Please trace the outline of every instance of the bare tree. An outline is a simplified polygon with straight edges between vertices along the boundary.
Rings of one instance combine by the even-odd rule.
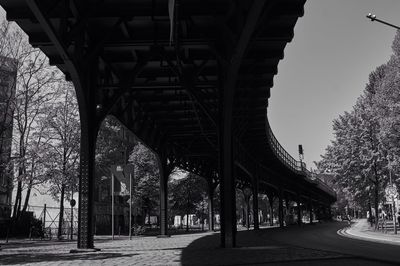
[[[5,58],[15,63],[16,75],[16,91],[9,101],[9,108],[13,109],[14,129],[13,137],[14,155],[14,163],[17,167],[17,188],[13,211],[13,218],[19,218],[21,213],[22,192],[27,183],[28,189],[25,202],[28,202],[30,193],[31,185],[34,183],[29,180],[36,175],[28,174],[28,169],[34,165],[28,165],[28,159],[29,149],[33,149],[37,147],[34,142],[38,135],[34,133],[41,130],[38,127],[38,118],[43,114],[47,104],[54,96],[55,86],[58,80],[61,76],[60,71],[49,65],[47,57],[38,49],[33,48],[29,43],[26,34],[21,31],[14,23],[3,22],[0,28],[1,32],[0,51]]]
[[[64,208],[64,200],[66,196],[70,195],[77,190],[77,185],[80,139],[80,126],[78,106],[73,84],[66,82],[60,82],[60,91],[56,94],[58,100],[54,102],[49,110],[47,121],[48,131],[46,147],[46,160],[50,165],[46,168],[49,183],[51,184],[49,191],[53,198],[60,201],[60,209],[58,233],[58,238],[62,238],[62,231]]]

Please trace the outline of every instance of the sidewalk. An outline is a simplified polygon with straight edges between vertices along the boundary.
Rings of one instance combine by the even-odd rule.
[[[383,233],[382,231],[375,231],[369,224],[366,219],[360,219],[352,223],[350,227],[347,227],[343,229],[338,230],[337,233],[342,236],[357,239],[375,242],[396,245],[400,245],[400,229],[397,235],[392,232]]]
[[[238,248],[220,248],[220,235],[216,233],[204,232],[206,233],[174,235],[168,238],[146,237],[138,237],[131,240],[125,237],[113,240],[104,237],[95,239],[95,247],[102,249],[98,252],[69,254],[70,250],[76,248],[76,241],[32,241],[16,240],[2,245],[3,249],[0,253],[0,265],[35,265],[39,266],[92,265],[120,265],[124,266],[133,265],[182,266],[209,265],[278,265],[282,266],[291,265],[310,265],[315,266],[340,265],[376,265],[350,255],[327,250],[307,248],[278,241],[284,233],[287,237],[292,238],[300,235],[304,237],[303,231],[311,233],[318,229],[324,231],[323,226],[307,226],[301,227],[296,226],[283,229],[275,228],[256,231],[252,230],[244,230],[237,233]],[[364,264],[357,264],[361,260]]]

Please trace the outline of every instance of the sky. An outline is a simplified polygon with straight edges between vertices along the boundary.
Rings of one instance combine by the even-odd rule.
[[[332,129],[332,121],[345,111],[351,110],[357,99],[361,94],[368,80],[369,73],[388,60],[392,52],[391,45],[397,30],[379,23],[371,21],[364,16],[371,12],[381,19],[400,26],[400,0],[307,0],[305,7],[305,14],[298,21],[295,27],[294,39],[286,46],[284,59],[279,63],[277,75],[274,79],[274,86],[271,90],[271,96],[269,100],[268,117],[275,136],[281,144],[294,158],[298,159],[298,145],[302,143],[304,152],[304,160],[309,168],[315,168],[314,161],[319,161],[326,148],[333,138]]]

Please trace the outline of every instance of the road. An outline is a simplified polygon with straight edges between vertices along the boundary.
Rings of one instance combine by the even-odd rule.
[[[238,232],[237,237],[238,248],[219,248],[220,238],[219,233],[205,233],[182,235],[174,235],[169,238],[140,237],[130,240],[126,237],[121,237],[113,241],[109,238],[96,238],[95,243],[96,247],[101,249],[101,252],[69,254],[70,249],[76,248],[76,242],[65,241],[15,240],[7,244],[2,244],[3,250],[0,251],[0,265],[53,265],[146,265],[191,265],[290,265],[298,266],[302,265],[323,266],[333,265],[350,266],[400,265],[400,246],[376,243],[347,238],[337,235],[337,230],[343,228],[347,224],[331,222],[322,224],[297,226],[281,229],[277,228],[245,231]]]
[[[339,235],[335,232],[345,226],[346,223],[330,222],[325,224],[307,225],[299,227],[295,226],[283,229],[266,229],[258,231],[239,232],[237,237],[238,239],[238,248],[230,249],[218,249],[210,243],[217,243],[219,235],[207,236],[197,240],[183,250],[182,261],[183,265],[198,265],[202,264],[217,265],[333,265],[400,265],[400,246],[377,243],[347,238]]]
[[[270,237],[275,240],[290,245],[313,249],[317,249],[340,253],[355,257],[365,258],[369,260],[384,261],[391,264],[400,265],[400,246],[353,239],[341,236],[336,233],[339,229],[343,228],[344,224],[342,223],[328,223],[323,225],[305,226],[301,230],[298,228],[290,228],[287,231],[280,234],[278,232],[274,232]]]

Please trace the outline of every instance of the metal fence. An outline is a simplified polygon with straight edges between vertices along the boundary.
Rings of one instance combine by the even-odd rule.
[[[37,219],[41,221],[41,228],[36,228],[33,226],[30,227],[29,234],[28,238],[36,238],[53,239],[58,237],[58,233],[60,212],[60,207],[56,207],[48,206],[45,204],[41,206],[28,205],[27,212],[32,213],[33,218]],[[72,239],[77,236],[78,222],[78,208],[64,208],[63,222],[62,223],[61,237],[65,239],[67,238]],[[42,231],[43,235],[39,233]]]

